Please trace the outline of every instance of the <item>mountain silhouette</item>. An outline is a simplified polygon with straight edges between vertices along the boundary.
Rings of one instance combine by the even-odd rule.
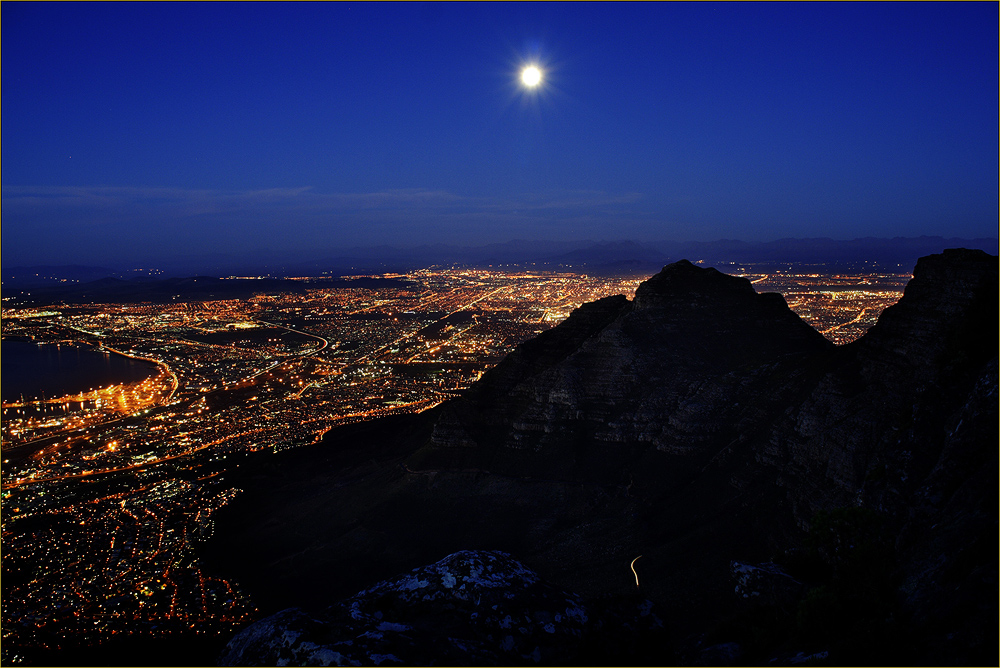
[[[837,664],[993,664],[997,658],[997,257],[978,250],[954,249],[920,259],[903,297],[859,341],[835,347],[789,310],[780,294],[757,294],[748,281],[679,260],[640,285],[633,300],[613,296],[582,306],[560,325],[521,345],[462,395],[430,411],[332,430],[322,443],[275,456],[253,456],[234,476],[245,493],[217,516],[217,533],[204,552],[211,567],[245,585],[265,614],[291,606],[317,610],[356,595],[367,586],[464,550],[504,550],[551,583],[591,602],[636,594],[637,577],[665,623],[671,641],[652,643],[630,661],[654,664],[797,663],[809,658]],[[254,663],[260,657],[229,655],[231,663]]]

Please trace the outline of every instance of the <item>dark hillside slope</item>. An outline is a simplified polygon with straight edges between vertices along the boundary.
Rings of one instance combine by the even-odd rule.
[[[633,302],[614,297],[583,306],[558,327],[521,346],[462,396],[420,416],[333,431],[320,445],[244,467],[244,495],[220,514],[209,558],[248,587],[266,613],[291,605],[321,608],[372,583],[464,549],[509,551],[548,581],[586,597],[626,595],[636,589],[628,563],[638,555],[643,594],[655,602],[673,637],[673,648],[650,649],[649,663],[789,662],[799,652],[824,654],[833,663],[995,663],[997,658],[997,258],[980,251],[954,250],[921,259],[904,296],[864,338],[836,349],[794,315],[778,295],[756,294],[747,281],[678,261],[641,285]]]

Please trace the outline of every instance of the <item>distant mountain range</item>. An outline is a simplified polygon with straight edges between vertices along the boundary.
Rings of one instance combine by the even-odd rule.
[[[882,268],[909,271],[920,257],[951,248],[981,249],[994,254],[998,249],[998,240],[986,238],[969,239],[922,236],[918,237],[875,238],[871,237],[849,240],[836,240],[828,238],[786,239],[764,242],[753,242],[725,239],[708,242],[658,241],[653,242],[576,240],[567,242],[515,240],[506,243],[477,246],[424,245],[410,248],[383,246],[351,249],[314,261],[287,264],[271,269],[290,275],[297,273],[308,275],[324,272],[343,274],[404,270],[438,264],[456,264],[480,266],[515,265],[532,265],[549,269],[572,268],[602,273],[653,273],[669,262],[686,259],[711,266],[734,263],[876,264]]]
[[[156,269],[115,268],[82,266],[19,266],[3,269],[4,288],[20,288],[71,282],[84,283],[102,278],[171,277],[249,275],[270,277],[359,275],[403,271],[435,265],[491,266],[516,265],[548,269],[571,269],[610,274],[630,273],[652,274],[669,262],[686,259],[709,266],[743,263],[854,265],[908,272],[920,257],[952,248],[966,248],[998,253],[997,238],[966,239],[925,236],[886,238],[869,237],[847,240],[824,238],[790,238],[758,243],[726,239],[708,242],[658,241],[654,242],[577,240],[573,241],[516,240],[479,246],[461,246],[438,244],[410,247],[382,246],[349,248],[330,252],[312,259],[288,258],[281,260],[220,255],[183,257]]]
[[[227,279],[205,276],[195,276],[184,278],[155,278],[145,277],[128,280],[112,277],[107,277],[85,282],[50,282],[39,284],[20,284],[14,281],[11,287],[6,280],[3,287],[3,297],[15,297],[19,303],[47,304],[52,303],[90,303],[94,304],[151,302],[162,303],[232,299],[246,299],[261,292],[278,293],[303,293],[309,288],[352,287],[383,288],[407,286],[408,282],[403,280],[367,277],[352,279],[331,278],[312,281],[303,281],[278,278],[263,278]]]

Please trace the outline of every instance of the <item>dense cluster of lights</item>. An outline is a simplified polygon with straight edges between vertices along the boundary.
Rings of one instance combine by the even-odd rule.
[[[204,576],[193,547],[211,532],[213,513],[239,493],[226,483],[226,458],[260,449],[276,451],[318,441],[334,426],[397,413],[423,411],[460,392],[517,345],[560,322],[582,303],[613,294],[632,295],[640,280],[495,269],[487,270],[426,269],[392,277],[405,281],[404,287],[310,289],[303,295],[260,294],[250,299],[168,304],[122,304],[3,311],[3,333],[39,341],[85,343],[156,363],[159,371],[139,383],[111,385],[45,401],[29,400],[3,405],[2,529],[5,574],[31,570],[32,577],[8,579],[3,614],[4,643],[15,649],[86,643],[139,629],[151,635],[233,628],[254,616],[253,606],[235,584]],[[883,308],[899,297],[906,276],[846,277],[747,273],[759,291],[780,291],[803,318],[839,342],[858,337]]]

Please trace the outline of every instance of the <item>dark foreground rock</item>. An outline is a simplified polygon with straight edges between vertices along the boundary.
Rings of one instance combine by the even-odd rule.
[[[534,572],[503,552],[462,551],[393,579],[379,583],[314,615],[293,607],[255,623],[233,638],[220,658],[220,665],[562,665],[627,663],[670,658],[665,631],[650,602],[637,595],[616,601],[586,602],[580,596],[546,583]]]

